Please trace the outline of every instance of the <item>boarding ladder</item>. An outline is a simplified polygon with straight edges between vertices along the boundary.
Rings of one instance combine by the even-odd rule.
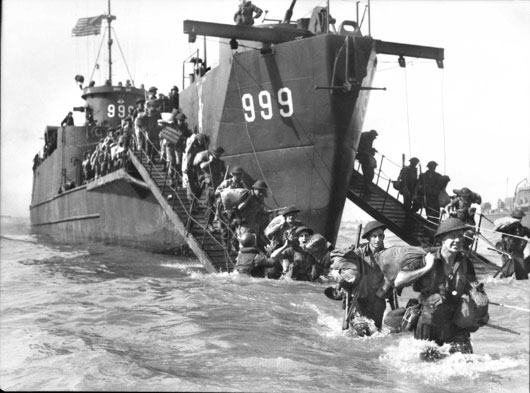
[[[438,226],[438,217],[424,217],[420,212],[416,213],[406,209],[400,198],[399,192],[393,189],[392,178],[387,172],[392,172],[392,168],[382,168],[393,164],[398,170],[393,178],[397,179],[400,168],[383,155],[380,155],[379,164],[372,183],[365,183],[360,167],[354,168],[347,193],[347,197],[369,215],[380,222],[386,225],[389,230],[409,245],[427,247],[433,246],[433,236]],[[469,253],[469,257],[475,262],[481,262],[474,264],[477,271],[486,273],[499,270],[499,266],[477,252],[477,243],[480,233],[479,231]],[[395,197],[391,195],[392,190],[396,193]]]
[[[195,197],[189,202],[186,187],[174,187],[167,171],[161,163],[155,163],[143,149],[129,150],[129,157],[135,168],[175,227],[176,231],[183,237],[192,251],[203,265],[208,272],[229,272],[233,270],[237,253],[224,245],[220,234],[209,231],[207,227],[206,212],[208,208],[206,204],[205,194],[199,199]],[[160,156],[155,147],[150,146],[155,152],[154,156]],[[234,236],[227,227],[230,237]]]

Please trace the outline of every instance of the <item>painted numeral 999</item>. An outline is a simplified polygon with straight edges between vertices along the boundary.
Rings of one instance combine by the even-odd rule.
[[[290,117],[294,114],[292,99],[292,94],[290,89],[286,87],[278,89],[277,100],[280,107],[279,112],[282,117]],[[258,97],[258,101],[260,108],[259,113],[264,120],[268,120],[272,119],[273,115],[272,97],[269,91],[264,90],[259,92]],[[249,93],[245,93],[242,97],[242,106],[244,110],[244,117],[247,122],[253,122],[256,118],[256,111],[253,96]]]

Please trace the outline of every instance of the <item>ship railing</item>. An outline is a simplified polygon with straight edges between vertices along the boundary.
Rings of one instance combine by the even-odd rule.
[[[400,172],[403,166],[393,161],[388,157],[376,151],[376,155],[380,158],[376,160],[378,162],[378,166],[375,170],[376,175],[373,183],[382,189],[386,191],[381,209],[381,213],[383,212],[391,192],[391,185],[393,189],[394,182],[399,178]],[[425,216],[428,221],[436,225],[442,218],[442,211],[438,216],[429,215],[425,208],[426,204],[424,200],[418,213]],[[396,199],[404,204],[404,198],[399,189],[397,192],[395,199]],[[360,161],[356,163],[357,167],[356,168],[358,172],[362,173]],[[420,167],[420,175],[421,173],[421,165]]]
[[[148,166],[144,166],[152,179],[155,172],[159,175],[163,174],[164,178],[161,190],[162,196],[169,189],[172,201],[168,203],[174,211],[177,202],[186,214],[186,221],[185,225],[186,231],[186,235],[188,235],[191,227],[194,224],[202,229],[203,235],[200,244],[201,248],[205,251],[205,241],[207,236],[218,246],[223,249],[227,272],[234,268],[234,263],[229,254],[230,241],[227,239],[232,239],[235,235],[228,223],[219,216],[217,219],[219,223],[225,230],[226,246],[215,237],[208,228],[208,221],[204,224],[195,218],[193,214],[195,207],[200,206],[206,209],[204,215],[217,213],[212,208],[204,204],[193,194],[188,192],[188,197],[191,197],[191,202],[189,208],[186,208],[186,203],[180,196],[173,184],[173,180],[169,174],[169,169],[166,169],[162,172],[155,164],[152,158],[156,155],[160,156],[160,151],[149,139],[145,140],[150,147],[152,153],[150,154],[142,148],[137,146],[135,151],[148,162]],[[176,183],[182,184],[182,176],[177,173],[177,179]]]

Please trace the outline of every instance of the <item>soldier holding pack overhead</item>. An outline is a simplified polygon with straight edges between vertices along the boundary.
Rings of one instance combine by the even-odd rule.
[[[432,253],[427,254],[424,266],[418,269],[400,272],[395,281],[395,286],[400,288],[413,284],[413,290],[420,293],[418,301],[422,309],[413,334],[416,339],[430,340],[441,346],[445,343],[451,344],[451,352],[473,353],[470,338],[470,333],[485,325],[489,319],[487,310],[488,300],[483,288],[483,284],[478,284],[473,265],[464,252],[464,234],[467,229],[466,224],[457,218],[450,218],[440,224],[434,238],[441,241],[441,247],[435,248]],[[430,353],[420,355],[429,360]]]
[[[268,252],[270,253],[283,245],[286,241],[291,242],[295,241],[294,232],[296,228],[303,225],[303,223],[297,220],[297,214],[301,211],[293,205],[285,207],[280,215],[274,218],[265,229],[264,232],[265,236],[269,239],[270,243],[267,247]]]

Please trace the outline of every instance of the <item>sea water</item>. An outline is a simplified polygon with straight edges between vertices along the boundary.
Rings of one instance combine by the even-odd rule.
[[[490,305],[490,322],[520,332],[516,335],[485,326],[472,335],[474,355],[453,354],[437,362],[423,362],[418,355],[428,343],[412,339],[411,333],[390,334],[386,331],[361,339],[341,330],[342,316],[341,303],[327,298],[323,293],[329,282],[299,282],[256,279],[233,274],[207,274],[196,259],[155,254],[119,247],[89,245],[69,247],[46,244],[29,234],[29,223],[25,220],[2,218],[0,278],[0,388],[4,390],[118,390],[151,391],[230,391],[333,392],[348,391],[371,392],[529,392],[529,334],[530,312]],[[492,273],[480,277],[492,302],[529,309],[529,281],[492,278]],[[344,222],[339,235],[338,245],[352,244],[355,238],[356,222]],[[407,287],[400,300],[402,305],[415,294]],[[387,238],[387,245],[400,243],[391,233]]]

